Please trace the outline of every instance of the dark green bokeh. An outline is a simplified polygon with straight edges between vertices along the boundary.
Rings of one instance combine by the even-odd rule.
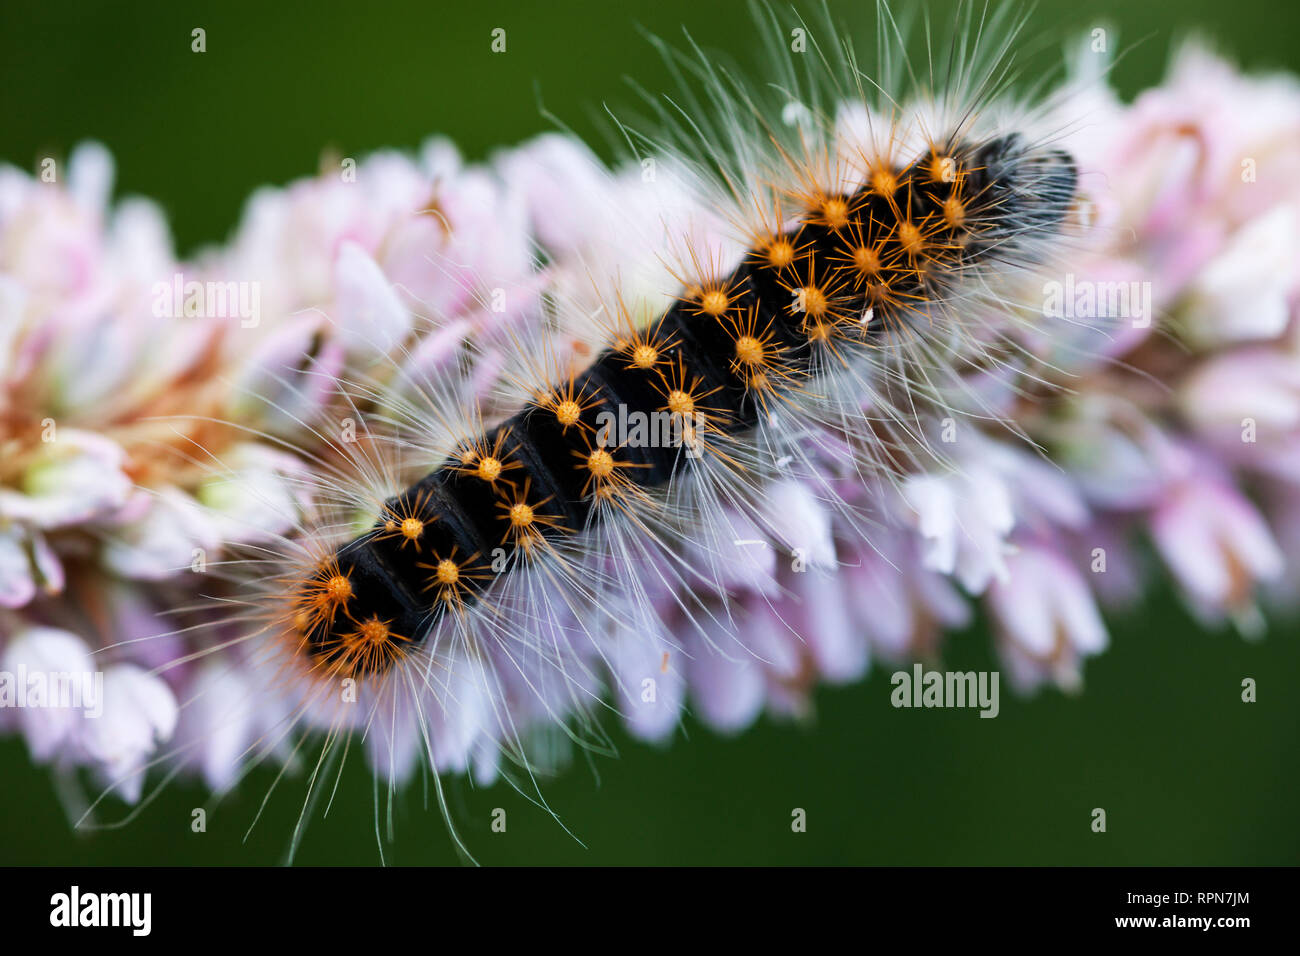
[[[1300,672],[1292,625],[1276,624],[1262,643],[1201,631],[1168,599],[1158,599],[1113,624],[1113,649],[1088,665],[1086,691],[1075,698],[1048,691],[1028,701],[1004,692],[1000,717],[981,721],[974,712],[894,710],[885,666],[861,684],[819,692],[816,719],[805,727],[765,722],[739,738],[720,738],[691,722],[669,749],[651,748],[616,734],[621,757],[582,759],[543,788],[549,804],[584,845],[507,786],[478,791],[452,780],[451,797],[462,831],[483,863],[1294,863],[1300,860],[1300,828],[1294,812]],[[412,148],[432,132],[447,135],[475,158],[549,128],[539,103],[598,145],[609,136],[602,106],[631,103],[625,73],[651,91],[671,88],[637,25],[673,39],[684,24],[702,45],[719,48],[761,76],[752,23],[742,4],[661,0],[643,6],[584,3],[331,3],[270,9],[260,2],[201,5],[79,3],[53,9],[31,4],[0,5],[0,159],[29,168],[89,137],[103,141],[118,159],[118,191],[157,198],[170,216],[181,253],[227,237],[253,187],[310,174],[324,149],[354,156],[384,146]],[[0,743],[0,863],[264,863],[282,859],[306,786],[301,776],[282,783],[248,841],[243,837],[273,776],[259,772],[210,814],[207,834],[190,832],[190,811],[205,799],[197,786],[173,787],[127,828],[81,836],[70,833],[45,770],[30,766],[19,740]],[[1050,67],[1062,36],[1103,23],[1116,28],[1124,57],[1114,76],[1127,94],[1159,79],[1172,39],[1196,27],[1250,66],[1298,69],[1294,44],[1300,11],[1269,2],[1079,3],[1051,0],[1038,4],[1028,33],[1049,40],[1038,59]],[[370,776],[354,759],[328,817],[311,823],[297,859],[303,863],[378,862]],[[439,812],[417,785],[398,800],[390,863],[454,862]],[[944,664],[962,668],[995,668],[984,632],[954,636]],[[832,3],[840,20],[868,28],[872,3]],[[1259,681],[1259,703],[1242,704],[1239,683],[1247,675]],[[509,53],[489,53],[489,30],[508,28]],[[190,53],[190,30],[206,28],[208,52]],[[1107,808],[1108,833],[1090,832],[1093,807]],[[507,834],[487,828],[493,807],[507,810]],[[794,807],[808,811],[808,833],[790,832]],[[935,19],[951,17],[951,4],[935,3]]]

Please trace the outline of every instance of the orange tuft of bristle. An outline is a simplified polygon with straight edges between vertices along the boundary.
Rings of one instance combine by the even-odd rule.
[[[714,317],[719,317],[727,311],[730,301],[726,293],[719,289],[710,289],[701,294],[699,301],[701,311]]]
[[[435,568],[434,579],[439,586],[453,586],[457,584],[460,578],[460,571],[455,562],[448,559],[440,560]]]
[[[920,229],[911,222],[904,222],[898,225],[897,236],[900,245],[908,254],[913,256],[921,254],[925,246],[925,241]]]
[[[535,519],[535,512],[531,505],[524,502],[517,502],[509,506],[508,513],[509,521],[515,529],[530,529]]]
[[[354,589],[348,576],[341,571],[336,561],[331,557],[317,565],[315,571],[308,576],[305,583],[292,583],[289,592],[293,595],[289,618],[295,631],[300,635],[305,635],[321,625],[332,625],[338,614],[354,596]]]
[[[414,545],[417,552],[427,523],[425,519],[437,520],[429,517],[426,508],[430,492],[422,490],[413,501],[404,498],[393,504],[385,505],[381,518],[380,531],[376,536],[377,539],[400,539],[400,547],[404,548],[408,545]]]
[[[597,448],[588,455],[586,462],[587,470],[598,480],[607,478],[614,472],[615,466],[614,459],[607,450]]]
[[[579,421],[581,414],[581,408],[578,403],[572,400],[564,400],[555,404],[555,415],[558,422],[566,428],[575,424]]]
[[[867,278],[874,277],[879,273],[881,266],[880,258],[876,250],[866,245],[858,245],[852,251],[852,258],[853,266],[862,277]]]
[[[829,323],[819,320],[806,325],[806,329],[809,340],[816,343],[825,344],[831,342],[833,337],[834,327]]]
[[[849,206],[847,201],[841,197],[836,196],[824,199],[819,207],[820,221],[832,229],[841,229],[849,223]]]
[[[523,548],[529,553],[537,546],[546,547],[547,543],[543,533],[545,528],[568,531],[556,516],[543,513],[541,509],[550,499],[550,495],[538,501],[531,500],[531,479],[525,479],[522,487],[508,486],[497,502],[497,507],[503,514],[507,525],[503,541],[513,540],[516,546]]]
[[[800,308],[805,314],[813,319],[820,319],[826,315],[829,307],[829,302],[825,290],[818,286],[808,285],[799,288],[797,293]]]
[[[943,204],[943,219],[950,228],[957,229],[964,225],[966,217],[966,211],[963,202],[955,196],[946,199]]]
[[[349,599],[353,593],[350,581],[344,575],[336,574],[329,578],[324,587],[324,599],[331,603],[342,603]]]
[[[669,392],[667,403],[667,408],[672,414],[681,415],[689,415],[694,413],[695,403],[691,396],[680,389],[674,389]]]
[[[786,269],[793,263],[795,256],[795,249],[791,242],[783,238],[779,238],[769,243],[764,252],[766,264],[775,269]]]
[[[498,482],[509,485],[508,472],[523,468],[522,463],[509,455],[510,428],[506,427],[497,431],[490,441],[482,435],[466,442],[462,447],[459,455],[461,466],[455,469],[457,473],[481,480],[497,488]]]
[[[404,644],[408,642],[408,638],[391,631],[391,621],[383,621],[375,614],[356,624],[356,629],[339,635],[338,644],[329,657],[327,667],[334,676],[355,677],[384,673],[405,654]]]
[[[940,153],[934,153],[926,166],[926,173],[931,183],[951,183],[956,181],[958,175],[956,161],[953,157]]]
[[[899,181],[897,176],[892,170],[885,168],[877,168],[871,173],[869,184],[871,191],[883,197],[890,198],[896,193],[899,187]]]
[[[735,352],[737,360],[748,366],[757,366],[763,364],[765,357],[765,350],[763,345],[756,337],[747,334],[739,337],[735,343]]]
[[[437,600],[458,615],[463,614],[466,609],[471,583],[475,581],[485,581],[493,575],[486,568],[476,565],[477,554],[458,563],[454,548],[450,557],[434,557],[434,561],[416,564],[418,568],[430,572],[422,591],[435,591]]]
[[[576,374],[571,371],[565,385],[541,392],[533,400],[533,404],[537,407],[550,412],[566,433],[570,427],[582,426],[582,416],[585,411],[601,403],[601,399],[588,394],[588,386],[578,386]]]
[[[647,343],[635,346],[632,350],[632,362],[635,367],[645,370],[653,368],[659,357],[659,351],[652,345]]]

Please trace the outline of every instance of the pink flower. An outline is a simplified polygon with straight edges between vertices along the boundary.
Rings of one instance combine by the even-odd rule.
[[[974,594],[982,593],[991,581],[1006,577],[1006,538],[1015,523],[1012,501],[1005,483],[989,469],[974,465],[967,471],[946,476],[920,475],[909,478],[904,482],[901,496],[914,513],[917,530],[925,540],[924,564],[931,570],[955,575],[966,590]]]
[[[1300,286],[1300,273],[1296,271],[1297,249],[1300,245],[1300,199],[1275,206],[1246,223],[1228,238],[1221,250],[1199,270],[1187,290],[1180,317],[1195,341],[1202,345],[1277,338],[1285,331],[1293,315],[1293,299]]]
[[[612,644],[609,653],[612,689],[612,696],[630,732],[642,740],[663,741],[675,731],[680,720],[686,692],[684,669],[690,669],[677,644],[660,635],[655,635],[653,640],[645,636],[619,635]]]
[[[171,690],[163,680],[129,664],[110,667],[103,676],[104,713],[96,720],[86,722],[81,744],[103,780],[129,802],[138,800],[143,785],[147,760],[159,744],[168,740],[175,729],[178,713],[177,703]]]
[[[0,531],[0,607],[16,608],[26,605],[36,594],[37,588],[30,560],[25,548],[26,536],[18,527],[2,527]]]
[[[1260,513],[1233,487],[1210,479],[1189,479],[1174,488],[1168,498],[1157,507],[1151,518],[1151,531],[1161,555],[1198,612],[1212,621],[1226,611],[1247,611],[1257,583],[1278,577],[1283,571],[1283,557]]]
[[[125,504],[131,489],[130,481],[124,472],[124,456],[121,448],[112,441],[94,433],[70,428],[61,428],[52,420],[48,433],[52,439],[32,447],[19,490],[0,488],[0,517],[44,528],[56,528],[106,517]]]
[[[1270,474],[1291,482],[1300,481],[1300,359],[1290,350],[1250,346],[1211,357],[1191,372],[1179,391],[1179,406],[1194,428],[1223,458],[1239,467]]]
[[[943,631],[965,628],[971,620],[971,608],[952,579],[925,566],[919,554],[922,544],[895,535],[878,535],[870,543],[847,550],[843,558],[846,565],[840,572],[844,579],[844,595],[857,627],[868,639],[872,647],[891,660],[932,656]]]
[[[349,350],[383,354],[390,352],[406,338],[412,327],[412,317],[379,267],[363,248],[354,242],[344,240],[339,249],[334,280],[336,298],[332,312],[344,344]]]
[[[25,736],[34,761],[43,762],[56,760],[75,747],[88,722],[86,715],[104,704],[96,699],[95,671],[89,649],[76,634],[56,628],[36,626],[9,635],[0,658],[0,671],[10,684],[8,690],[11,696],[3,706],[15,708],[17,726]],[[79,701],[62,700],[58,694],[61,685],[71,691],[75,687]],[[37,683],[43,688],[41,700],[35,698]]]
[[[1002,640],[1000,647],[1018,686],[1032,686],[1049,679],[1068,688],[1079,684],[1080,659],[1104,651],[1109,639],[1088,586],[1078,571],[1055,550],[1047,546],[1025,543],[1008,561],[1009,576],[990,587],[987,601]]]
[[[686,665],[694,710],[704,722],[720,732],[736,732],[750,725],[761,711],[764,703],[766,682],[761,663],[748,648],[741,644],[733,630],[714,617],[706,617],[700,623],[705,633]]]
[[[217,554],[221,544],[217,522],[192,496],[174,487],[163,487],[151,496],[145,492],[138,493],[148,501],[143,517],[128,524],[109,538],[104,548],[103,559],[106,567],[127,578],[159,580],[174,576],[192,568],[197,560],[205,561]]]

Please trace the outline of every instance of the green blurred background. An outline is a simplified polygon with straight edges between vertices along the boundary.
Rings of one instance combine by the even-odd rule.
[[[1088,665],[1084,693],[1019,699],[1005,689],[998,719],[980,720],[973,711],[892,709],[887,667],[879,666],[863,684],[820,691],[814,721],[798,726],[766,721],[738,738],[720,738],[692,722],[666,750],[631,741],[614,729],[620,757],[580,760],[544,786],[544,796],[582,843],[503,784],[485,791],[448,781],[455,816],[474,853],[485,863],[851,863],[1136,864],[1300,863],[1300,818],[1296,811],[1300,668],[1293,623],[1277,622],[1259,643],[1199,629],[1167,594],[1112,624],[1113,649]],[[257,2],[0,4],[0,159],[28,168],[88,137],[104,141],[118,161],[118,192],[148,195],[163,204],[183,254],[228,236],[251,189],[313,173],[323,150],[356,156],[379,147],[415,148],[430,133],[447,134],[473,159],[549,128],[539,103],[598,146],[609,139],[602,106],[633,103],[624,76],[653,91],[672,87],[638,28],[676,39],[682,29],[762,75],[752,21],[741,3],[662,0],[647,4],[370,2],[271,5]],[[257,772],[210,814],[206,834],[190,832],[190,810],[206,800],[197,786],[174,786],[123,831],[70,833],[46,771],[31,766],[20,740],[0,741],[0,863],[273,863],[282,860],[305,788],[301,777],[282,784],[249,839],[243,837],[273,776]],[[1060,39],[1102,23],[1113,27],[1124,56],[1113,75],[1126,96],[1160,78],[1172,40],[1198,29],[1248,66],[1299,69],[1300,8],[1267,0],[1154,2],[1042,0],[1027,32],[1037,51],[1027,73],[1059,62]],[[309,825],[298,863],[378,863],[369,773],[354,759],[328,817]],[[398,801],[389,863],[455,862],[440,815],[417,786]],[[950,640],[944,666],[995,670],[986,632],[979,628]],[[873,3],[832,2],[835,16],[870,39]],[[489,31],[508,29],[508,54],[489,53]],[[1240,702],[1241,679],[1259,682],[1259,703]],[[207,53],[190,53],[190,30],[207,29]],[[1108,833],[1090,832],[1093,807],[1107,809]],[[494,807],[507,809],[507,833],[488,829]],[[807,810],[807,833],[790,832],[794,807]],[[936,20],[952,19],[952,3],[927,4]]]

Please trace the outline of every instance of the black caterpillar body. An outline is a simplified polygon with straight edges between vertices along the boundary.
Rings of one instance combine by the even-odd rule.
[[[685,291],[679,301],[633,341],[615,342],[569,383],[540,397],[389,501],[373,529],[342,546],[292,601],[301,650],[316,665],[346,676],[376,675],[427,636],[442,617],[475,606],[498,572],[557,537],[581,532],[605,512],[593,506],[598,497],[660,488],[692,466],[683,443],[602,444],[600,412],[695,415],[719,435],[740,435],[756,427],[770,393],[797,386],[815,372],[826,351],[863,347],[890,325],[907,323],[963,268],[1064,219],[1074,195],[1077,175],[1071,157],[1058,150],[1031,150],[1017,134],[978,144],[952,142],[904,168],[878,170],[852,195],[827,195],[812,203],[798,226],[755,245],[731,275]],[[702,437],[687,428],[687,444]]]

